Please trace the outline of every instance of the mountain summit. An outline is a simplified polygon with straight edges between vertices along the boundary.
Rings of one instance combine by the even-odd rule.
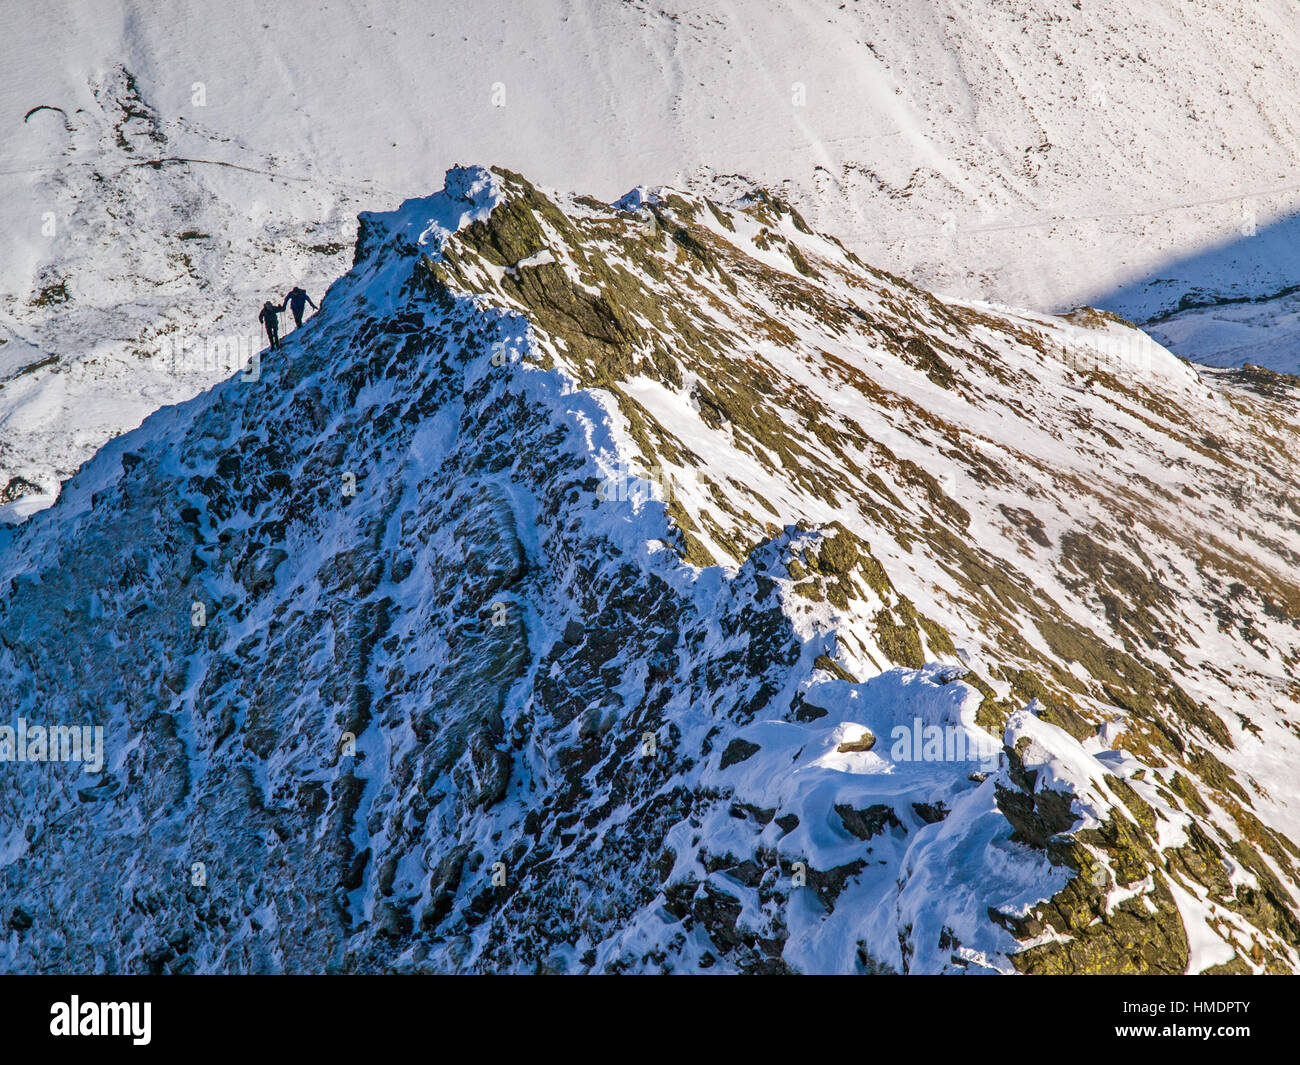
[[[941,300],[863,262],[761,187],[728,202],[642,188],[615,204],[542,191],[514,172],[456,167],[440,193],[361,217],[354,264],[282,350],[104,447],[0,552],[0,755],[1,968],[10,971],[270,971],[1251,972],[1300,970],[1298,814],[1284,799],[1300,747],[1300,610],[1296,379],[1255,370],[1197,372],[1119,319],[1083,308],[1064,319]],[[100,728],[103,769],[38,756],[31,729]]]

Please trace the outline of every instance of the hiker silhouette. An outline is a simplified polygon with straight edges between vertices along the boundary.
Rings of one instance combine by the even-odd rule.
[[[268,299],[258,314],[258,320],[263,322],[272,349],[280,348],[278,314],[282,313],[283,308]]]
[[[314,310],[320,310],[301,287],[294,287],[285,297],[283,307],[291,308],[296,328],[301,327],[304,305],[309,303]]]

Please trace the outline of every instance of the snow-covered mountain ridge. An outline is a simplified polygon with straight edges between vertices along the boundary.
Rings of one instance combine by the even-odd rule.
[[[680,970],[936,972],[1295,971],[1300,965],[1294,766],[1300,653],[1294,380],[1262,371],[1200,373],[1113,318],[1084,312],[1066,320],[938,299],[864,263],[768,193],[724,204],[669,190],[638,190],[617,204],[541,191],[516,173],[454,169],[443,193],[361,218],[354,266],[282,352],[105,446],[0,552],[0,680],[15,718],[103,725],[107,768],[95,779],[75,765],[9,764],[0,779],[0,857],[8,890],[0,965],[11,970]]]
[[[1289,0],[1152,0],[1138,8],[1118,0],[871,0],[675,0],[671,3],[480,0],[475,4],[305,0],[275,11],[252,1],[55,0],[8,7],[0,89],[0,240],[0,520],[18,520],[45,503],[90,454],[161,406],[189,398],[220,380],[230,368],[171,364],[166,345],[189,338],[258,340],[257,307],[299,282],[315,295],[345,268],[356,212],[427,191],[456,159],[493,158],[551,187],[581,187],[609,200],[639,181],[692,187],[725,200],[735,174],[776,190],[820,231],[835,233],[863,259],[933,291],[1055,312],[1088,302],[1142,322],[1167,313],[1183,299],[1263,298],[1295,287],[1300,270],[1295,227],[1300,136],[1292,90],[1300,75],[1300,42]],[[1235,311],[1192,313],[1160,335],[1181,354],[1200,361],[1300,369],[1292,298],[1246,324]],[[1223,256],[1197,257],[1205,248],[1227,244]]]

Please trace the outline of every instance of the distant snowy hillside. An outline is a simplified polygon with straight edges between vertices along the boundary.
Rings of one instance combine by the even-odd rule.
[[[38,507],[95,448],[160,406],[192,396],[230,371],[205,355],[171,363],[168,345],[256,340],[256,307],[298,280],[315,293],[346,267],[356,211],[425,191],[457,159],[492,159],[556,187],[582,186],[609,200],[638,183],[690,185],[729,199],[736,174],[778,190],[818,228],[835,233],[866,260],[949,295],[1056,311],[1089,301],[1142,320],[1188,291],[1271,296],[1296,281],[1297,241],[1254,238],[1296,210],[1300,49],[1289,2],[1061,0],[692,3],[484,2],[223,3],[59,0],[11,7],[0,51],[6,75],[0,87],[0,238],[0,490],[20,498],[0,514],[11,521]],[[1231,276],[1200,263],[1172,281],[1161,267],[1224,240],[1233,243]],[[1274,335],[1258,338],[1276,369],[1300,365]],[[1208,355],[1197,338],[1170,331],[1181,355]]]
[[[644,187],[619,205],[539,190],[517,173],[452,169],[441,193],[361,218],[354,265],[283,351],[107,445],[0,551],[0,691],[12,715],[33,723],[102,725],[105,769],[17,762],[0,774],[0,971],[226,971],[1259,972],[1300,972],[1300,813],[1295,792],[1300,614],[1296,382],[1261,371],[1197,372],[1112,316],[1086,311],[1062,319],[937,298],[865,263],[770,194],[724,202]]]

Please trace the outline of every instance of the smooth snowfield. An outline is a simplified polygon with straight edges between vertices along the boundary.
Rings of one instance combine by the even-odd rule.
[[[837,233],[876,263],[947,289],[1043,307],[1107,288],[1173,256],[1237,236],[1249,212],[1259,227],[1297,206],[1297,124],[1291,88],[1300,76],[1300,42],[1288,3],[1149,3],[963,0],[939,6],[920,0],[877,3],[791,2],[615,3],[548,0],[532,3],[288,3],[275,7],[239,0],[228,3],[60,3],[15,9],[5,56],[4,123],[7,178],[31,181],[67,168],[58,113],[22,118],[32,106],[94,109],[86,79],[122,63],[164,121],[189,126],[204,158],[247,166],[261,179],[246,190],[305,178],[311,195],[329,187],[419,193],[456,159],[491,158],[551,185],[572,184],[611,199],[639,183],[679,182],[708,170],[786,186],[816,227]],[[12,236],[31,231],[11,202],[5,204]],[[314,217],[301,205],[288,218]]]

